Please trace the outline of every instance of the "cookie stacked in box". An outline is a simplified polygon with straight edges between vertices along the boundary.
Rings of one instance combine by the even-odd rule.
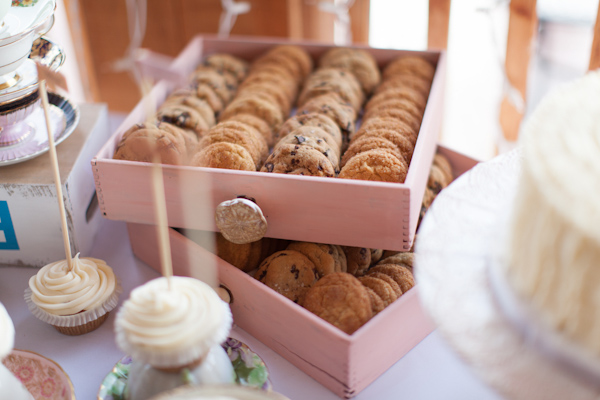
[[[435,69],[428,61],[417,57],[403,57],[389,63],[381,72],[374,58],[366,50],[337,48],[325,52],[318,60],[317,69],[313,70],[313,58],[300,47],[285,45],[272,48],[250,63],[226,54],[208,56],[190,77],[190,87],[172,92],[155,114],[155,121],[135,126],[125,133],[115,152],[115,158],[149,162],[156,148],[163,163],[275,173],[395,182],[404,182],[418,135]],[[349,334],[413,287],[412,253],[386,253],[380,250],[313,243],[266,239],[241,245],[234,244],[217,235],[217,255]],[[427,208],[435,196],[451,179],[446,173],[450,166],[440,161],[431,175],[423,210]]]
[[[151,162],[156,151],[162,164],[188,165],[191,158],[196,152],[198,143],[215,125],[217,116],[231,100],[236,92],[239,83],[245,78],[248,68],[248,62],[227,54],[216,54],[206,58],[203,64],[191,75],[189,87],[177,90],[170,94],[149,122],[137,124],[124,133],[114,153],[113,158],[134,161]]]
[[[452,168],[447,158],[440,154],[436,154],[433,159],[433,163],[430,170],[420,213],[418,224],[419,224],[427,211],[439,193],[452,182],[454,178],[453,175]]]
[[[361,127],[352,137],[349,147],[342,157],[340,178],[375,180],[391,182],[404,182],[416,143],[435,70],[430,63],[419,57],[405,57],[394,60],[383,69],[383,80],[365,106]]]
[[[219,257],[255,278],[290,300],[302,306],[350,335],[370,319],[410,290],[415,284],[412,270],[415,254],[411,252],[400,252],[308,242],[291,242],[286,240],[266,238],[250,243],[236,244],[227,240],[220,234],[216,234],[216,252]],[[436,195],[452,181],[452,174],[448,160],[443,155],[437,154],[429,176],[427,189]],[[197,232],[187,236],[208,249],[211,241],[204,241],[205,235],[214,235],[207,232]],[[423,204],[422,213],[426,212],[432,201],[426,199]]]
[[[248,77],[242,82],[234,99],[219,116],[219,122],[200,142],[197,147],[198,152],[191,161],[191,165],[196,166],[256,171],[262,167],[269,153],[269,147],[273,145],[274,134],[281,126],[284,120],[289,114],[294,103],[301,83],[312,69],[312,60],[306,52],[296,46],[278,46],[269,51],[253,62]]]
[[[313,71],[313,58],[299,46],[281,45],[271,49],[250,63],[227,54],[215,54],[207,57],[191,76],[191,87],[172,92],[157,112],[155,121],[137,125],[125,133],[115,152],[115,158],[150,162],[152,150],[157,150],[163,163],[227,169],[392,182],[404,182],[413,152],[435,70],[424,58],[410,56],[399,58],[386,65],[382,75],[374,58],[365,49],[331,48],[318,59],[318,69]]]
[[[384,252],[383,250],[304,242],[297,242],[267,238],[247,244],[235,244],[226,240],[222,235],[216,234],[216,252],[219,257],[247,273],[290,300],[300,305],[349,334],[352,333],[374,316],[413,287],[415,282],[412,273],[413,253]]]

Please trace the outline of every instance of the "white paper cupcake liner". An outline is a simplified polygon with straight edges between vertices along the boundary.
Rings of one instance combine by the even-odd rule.
[[[119,282],[117,281],[114,291],[104,303],[93,309],[71,315],[64,315],[66,316],[52,314],[45,311],[35,304],[31,299],[32,293],[31,289],[28,287],[25,291],[24,298],[31,313],[37,318],[44,322],[54,326],[63,327],[74,327],[84,325],[101,317],[115,308],[118,304],[119,296],[122,291],[122,289]]]

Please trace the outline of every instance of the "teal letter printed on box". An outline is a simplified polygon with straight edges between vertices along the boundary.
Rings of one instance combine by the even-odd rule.
[[[19,248],[11,218],[7,202],[5,201],[0,201],[0,250],[19,250]]]

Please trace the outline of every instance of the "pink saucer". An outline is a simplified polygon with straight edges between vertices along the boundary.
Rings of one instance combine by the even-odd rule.
[[[59,365],[55,362],[38,354],[28,351],[14,349],[2,362],[23,384],[36,400],[46,399],[49,400],[75,400],[74,389],[69,377]]]

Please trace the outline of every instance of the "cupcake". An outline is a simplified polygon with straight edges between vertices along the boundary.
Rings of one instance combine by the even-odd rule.
[[[19,400],[33,400],[32,396],[17,378],[0,362],[0,398],[4,399]],[[15,332],[13,323],[4,306],[0,302],[0,361],[2,361],[13,350]]]
[[[97,329],[106,319],[110,311],[115,308],[118,302],[118,296],[121,290],[113,271],[103,260],[86,257],[80,258],[78,253],[72,260],[72,267],[70,271],[66,260],[57,261],[41,268],[36,275],[30,278],[28,287],[25,291],[25,299],[29,309],[35,317],[53,326],[60,332],[67,335],[81,335]]]
[[[116,342],[119,348],[133,358],[126,393],[128,400],[146,399],[164,391],[188,384],[229,384],[234,382],[235,374],[229,358],[220,344],[227,339],[232,325],[232,317],[228,304],[222,301],[214,290],[208,285],[196,279],[187,277],[161,277],[153,280],[133,290],[130,297],[119,310],[115,322]]]

